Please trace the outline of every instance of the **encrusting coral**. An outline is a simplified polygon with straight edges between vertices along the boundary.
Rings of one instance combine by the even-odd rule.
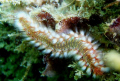
[[[105,52],[102,52],[104,51],[98,49],[99,46],[96,41],[95,42],[91,36],[90,37],[91,33],[86,33],[93,28],[90,27],[93,26],[97,24],[96,22],[95,24],[91,21],[96,21],[91,18],[94,16],[100,18],[100,16],[94,14],[99,14],[103,15],[101,9],[101,4],[104,3],[104,0],[99,1],[97,0],[86,0],[69,0],[71,1],[65,0],[25,0],[27,1],[21,0],[17,0],[19,1],[13,0],[0,0],[1,4],[1,11],[0,9],[1,16],[1,20],[2,22],[6,22],[13,25],[15,28],[21,32],[23,37],[25,37],[25,41],[29,42],[29,44],[31,44],[45,55],[44,59],[47,64],[45,71],[41,74],[51,77],[55,75],[54,67],[53,65],[57,63],[59,64],[59,63],[60,58],[62,60],[64,57],[65,59],[70,58],[75,62],[74,65],[76,66],[70,65],[68,66],[71,67],[76,68],[74,67],[80,68],[80,72],[78,68],[75,72],[79,72],[74,75],[79,75],[80,79],[82,75],[87,75],[92,76],[95,78],[97,76],[103,76],[107,71],[108,73],[110,68],[114,68],[118,70],[118,67],[117,69],[112,65],[108,65],[109,61],[105,61]],[[27,69],[24,76],[23,75],[22,81],[24,81],[32,64],[33,59],[31,55],[28,61],[26,67]],[[111,27],[112,34],[114,32],[119,33],[118,29],[113,29],[113,31]],[[110,57],[106,55],[107,60]],[[112,58],[111,57],[110,61],[114,59]],[[58,61],[58,62],[54,62],[53,59],[56,61]],[[101,24],[101,21],[97,22]],[[10,7],[5,7],[8,5]],[[96,7],[100,5],[99,8]],[[95,10],[93,9],[91,8],[95,8]],[[30,58],[32,58],[31,62]],[[117,63],[116,61],[113,62]]]

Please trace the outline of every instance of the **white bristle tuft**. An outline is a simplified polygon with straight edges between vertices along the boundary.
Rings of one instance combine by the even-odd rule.
[[[53,39],[53,36],[51,35],[47,38],[52,39]]]
[[[90,75],[91,75],[91,68],[89,66],[86,71],[87,74]]]
[[[35,41],[31,41],[28,43],[32,44],[35,44]]]
[[[110,68],[106,67],[101,67],[101,71],[105,72],[109,72]]]
[[[78,33],[77,35],[75,32],[74,37],[78,37]]]
[[[65,37],[67,36],[63,33],[62,32],[61,36]]]
[[[65,39],[67,39],[71,36],[67,35],[66,34]]]
[[[86,41],[86,38],[85,37],[81,37],[81,40]]]
[[[85,62],[83,61],[79,61],[78,63],[81,67],[85,65]]]
[[[63,38],[61,38],[60,37],[59,42],[62,42],[63,40]]]
[[[92,63],[95,63],[96,61],[94,57],[92,60]]]
[[[79,38],[76,38],[76,40],[80,40],[79,41],[83,39]]]
[[[38,46],[38,50],[45,49],[46,47],[47,46],[43,45],[39,47]]]
[[[86,48],[91,49],[92,47],[92,45],[88,44],[90,45]]]
[[[94,66],[98,66],[100,64],[97,62],[95,62]]]
[[[35,31],[38,31],[39,29],[37,24],[33,23],[31,23],[30,26],[35,28],[34,32]]]
[[[26,38],[24,39],[26,40],[31,40],[33,38],[28,37]]]
[[[88,37],[88,41],[91,42],[92,40],[92,38],[90,37]]]
[[[84,31],[81,31],[80,33],[83,37],[85,33],[84,32]]]
[[[92,50],[88,52],[91,54],[93,54],[94,51]]]
[[[51,29],[53,28],[48,27],[47,29],[48,29],[50,33],[55,32]]]
[[[69,33],[73,35],[74,35],[74,33],[71,29]]]
[[[36,47],[40,46],[40,43],[35,43],[34,46]]]
[[[68,55],[74,55],[79,51],[77,50],[70,50],[72,51],[68,52]]]
[[[48,29],[45,27],[43,27],[45,33],[47,34],[48,33]]]
[[[95,56],[95,54],[90,54],[93,59]]]
[[[75,55],[74,59],[75,57],[75,60],[79,60],[83,57],[80,55]]]
[[[60,54],[59,58],[63,58],[64,57],[63,54]]]
[[[84,46],[87,47],[90,45],[87,43],[85,43]]]
[[[104,63],[105,62],[101,61],[100,60],[99,65],[103,65]]]
[[[57,34],[53,37],[59,38],[61,37]]]
[[[24,29],[24,28],[20,22],[18,21],[20,20],[15,20],[15,25],[14,23],[15,27],[16,27],[21,31],[25,30]]]
[[[93,74],[93,78],[96,78],[96,74]]]
[[[75,31],[78,35],[78,30],[76,26]]]
[[[44,32],[44,30],[41,25],[40,27],[39,25],[38,29],[43,32]]]
[[[53,50],[49,49],[45,49],[44,51],[43,49],[43,53],[49,53]]]
[[[86,68],[86,66],[83,66],[81,69],[84,71]]]
[[[94,45],[93,48],[95,50],[100,46],[98,45]]]
[[[16,15],[17,18],[24,17],[29,17],[28,14],[22,11],[20,13],[19,11]]]
[[[69,56],[67,55],[67,51],[65,51],[64,54],[65,57]]]
[[[54,37],[56,37],[56,33],[53,31],[52,30],[51,35]]]
[[[52,42],[53,44],[57,43],[57,39],[53,39]]]
[[[55,55],[53,52],[50,56],[50,57],[54,57]]]
[[[84,66],[85,64],[85,62],[83,62],[79,65]]]
[[[60,53],[61,52],[57,52],[56,54],[55,52],[55,57],[59,57]]]

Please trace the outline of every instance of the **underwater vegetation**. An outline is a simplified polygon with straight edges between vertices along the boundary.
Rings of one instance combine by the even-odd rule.
[[[117,80],[120,81],[120,43],[119,38],[120,34],[119,29],[120,31],[120,15],[119,17],[120,9],[119,10],[120,5],[119,0],[0,0],[0,52],[1,50],[0,57],[0,81],[45,81],[43,80],[52,81],[57,81],[61,80],[65,81],[69,80],[70,81],[80,80],[85,81],[113,81]]]

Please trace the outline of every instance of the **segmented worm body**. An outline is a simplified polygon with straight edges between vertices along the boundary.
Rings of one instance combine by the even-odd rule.
[[[65,57],[67,57],[65,58],[73,56],[75,60],[79,62],[78,63],[81,69],[87,73],[89,75],[93,74],[93,77],[96,77],[96,75],[101,75],[105,72],[109,70],[108,69],[107,67],[104,67],[104,64],[102,60],[102,55],[103,53],[101,51],[97,50],[98,46],[96,43],[97,42],[92,42],[92,38],[88,35],[85,35],[84,31],[82,31],[79,33],[76,32],[76,33],[71,30],[70,30],[68,34],[62,33],[60,34],[56,32],[50,28],[47,27],[41,23],[37,22],[37,19],[36,21],[28,14],[24,12],[21,12],[16,15],[17,19],[16,18],[15,23],[16,26],[20,31],[24,31],[23,34],[26,38],[26,40],[30,40],[30,42],[32,45],[33,43],[36,48],[37,46],[39,50],[44,49],[43,52],[44,53],[46,54],[51,53],[51,57],[60,57],[60,58]]]

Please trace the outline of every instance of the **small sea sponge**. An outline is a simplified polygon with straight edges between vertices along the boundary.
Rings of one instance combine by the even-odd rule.
[[[42,22],[46,27],[50,27],[55,30],[55,26],[56,24],[54,18],[53,19],[52,15],[45,11],[41,11],[36,17],[38,22]]]
[[[118,44],[116,45],[120,46],[120,40],[119,42],[120,38],[120,31],[119,33],[120,29],[120,17],[117,18],[112,20],[112,21],[109,26],[108,31],[104,34],[112,41],[114,42],[112,43]]]
[[[113,32],[114,34],[114,32],[118,34],[119,35],[120,35],[120,31],[119,33],[120,27],[120,17],[119,17],[114,21],[113,22],[110,26],[110,30],[109,28],[110,32]]]
[[[104,60],[107,66],[108,66],[115,70],[120,72],[120,55],[117,51],[113,50],[109,52],[105,55]]]
[[[61,27],[60,29],[56,30],[58,33],[68,33],[69,30],[71,30],[75,32],[76,32],[77,29],[78,31],[81,30],[89,30],[89,25],[88,27],[89,21],[90,20],[83,18],[79,17],[75,16],[77,17],[72,17],[61,20],[59,24]]]

